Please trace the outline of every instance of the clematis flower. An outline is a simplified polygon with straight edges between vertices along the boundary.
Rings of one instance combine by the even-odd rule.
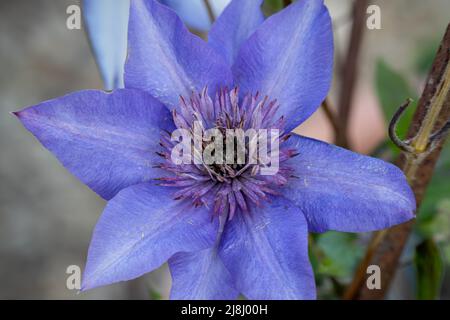
[[[127,32],[129,13],[130,0],[83,0],[83,15],[88,37],[103,80],[105,89],[110,90],[124,87],[123,79],[124,63],[126,59],[127,49]],[[210,27],[210,20],[203,0],[161,0],[159,1],[174,9],[189,26],[200,31],[207,31]],[[216,0],[210,3],[214,14],[218,15],[224,8],[228,4],[229,0]]]
[[[211,23],[206,6],[205,5],[204,0],[192,0],[188,1],[182,0],[161,0],[160,2],[174,9],[181,19],[185,22],[187,26],[199,31],[207,31],[211,28]],[[231,0],[215,0],[210,2],[211,8],[215,16],[219,15],[230,1]]]
[[[95,90],[77,92],[24,109],[16,114],[27,129],[77,177],[108,202],[95,228],[89,250],[82,286],[84,290],[138,277],[159,267],[168,260],[173,280],[171,299],[232,299],[241,294],[250,299],[315,299],[316,293],[313,273],[308,257],[308,232],[340,231],[363,232],[386,228],[414,218],[415,199],[402,172],[396,167],[383,161],[354,153],[329,144],[289,133],[317,109],[329,90],[332,72],[333,46],[330,16],[322,0],[299,0],[264,21],[260,0],[233,0],[212,27],[207,43],[190,33],[172,10],[152,0],[132,0],[130,9],[128,58],[125,67],[125,88],[108,93]],[[195,122],[200,122],[202,130],[213,128],[276,129],[285,133],[279,138],[279,170],[273,175],[261,175],[250,162],[234,166],[198,164],[174,164],[169,156],[174,144],[169,134],[176,129],[191,129]]]

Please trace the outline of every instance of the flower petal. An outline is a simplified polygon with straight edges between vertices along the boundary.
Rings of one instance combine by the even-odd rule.
[[[258,91],[262,94],[278,100],[280,107],[278,111],[278,116],[284,115],[287,121],[286,130],[292,130],[308,118],[318,107],[325,98],[330,87],[332,74],[333,54],[333,41],[331,21],[328,11],[321,0],[299,0],[280,12],[268,18],[242,46],[233,69],[235,80],[241,87],[243,92],[249,91],[254,92]]]
[[[208,31],[211,26],[210,17],[209,19],[208,12],[204,0],[160,0],[160,2],[174,9],[179,16],[186,24],[189,27],[199,31]],[[211,7],[215,16],[218,16],[223,11],[224,7],[228,4],[229,0],[215,0],[210,2]]]
[[[413,219],[416,206],[414,196],[402,171],[395,166],[381,160],[357,154],[347,150],[326,143],[296,135],[294,135],[287,141],[300,153],[288,163],[295,171],[296,179],[290,179],[286,187],[282,189],[284,196],[296,204],[304,213],[309,225],[309,230],[313,232],[320,232],[331,230],[350,232],[364,232],[382,229]]]
[[[316,294],[314,278],[308,255],[308,235],[307,224],[302,214],[293,204],[282,198],[277,198],[272,204],[265,203],[263,207],[250,214],[238,214],[226,225],[219,254],[234,280],[236,288],[249,299],[315,299]]]
[[[110,90],[117,88],[123,88],[124,84],[123,76],[127,50],[127,34],[130,0],[118,0],[114,1],[106,0],[83,0],[83,14],[86,25],[87,33],[89,37],[93,51],[103,79],[105,89]]]
[[[215,91],[218,86],[230,85],[232,81],[231,71],[219,54],[200,38],[190,33],[172,10],[152,0],[136,0],[131,3],[129,30],[129,48],[128,57],[125,68],[125,87],[136,88],[146,90],[171,108],[178,105],[180,95],[188,98],[193,90],[199,91],[206,86]]]
[[[239,293],[233,286],[230,274],[226,269],[217,253],[216,247],[200,251],[189,253],[178,253],[169,259],[169,265],[173,280],[171,292],[171,299],[180,300],[221,300],[236,299]]]
[[[262,0],[233,0],[226,8],[213,25],[209,34],[209,42],[214,49],[221,54],[231,67],[234,62],[241,46],[265,19],[261,10]]]
[[[172,199],[168,188],[152,185],[148,183],[129,187],[120,192],[109,202],[95,228],[89,250],[82,288],[84,290],[121,281],[129,280],[140,276],[157,268],[178,252],[188,252],[206,249],[213,245],[218,228],[216,220],[212,221],[210,214],[207,209],[183,205]]]
[[[170,113],[162,104],[148,94],[137,90],[121,89],[110,93],[94,90],[81,91],[74,93],[30,107],[15,113],[26,128],[34,134],[38,140],[58,158],[64,166],[83,182],[105,199],[110,199],[119,191],[125,187],[161,176],[160,170],[152,167],[162,160],[155,154],[162,129],[172,130],[173,126]]]

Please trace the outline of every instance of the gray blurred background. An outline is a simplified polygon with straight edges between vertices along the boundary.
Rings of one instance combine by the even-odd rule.
[[[33,138],[9,112],[77,90],[103,87],[85,35],[84,30],[70,30],[66,29],[66,7],[79,2],[74,0],[1,0],[0,5],[0,299],[51,299],[132,298],[167,297],[170,279],[165,268],[138,280],[114,285],[79,294],[66,288],[66,266],[77,265],[83,268],[92,230],[104,206],[104,202],[63,168],[54,157]],[[428,39],[440,39],[449,20],[450,0],[381,0],[371,2],[380,5],[382,12],[382,30],[367,31],[362,58],[361,78],[358,87],[369,88],[373,86],[373,67],[377,58],[382,57],[398,69],[408,73],[411,53],[424,45]],[[349,1],[339,0],[326,1],[334,18],[341,19],[349,9]],[[338,49],[345,48],[347,26],[342,22],[336,37]],[[367,108],[362,103],[355,112],[366,114]],[[373,95],[368,88],[368,93],[361,98],[373,101]],[[327,129],[320,129],[316,136],[324,138]],[[318,128],[314,120],[304,127]],[[377,117],[377,111],[371,115]]]

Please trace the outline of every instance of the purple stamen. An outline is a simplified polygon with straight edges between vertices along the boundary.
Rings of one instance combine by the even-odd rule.
[[[275,175],[267,176],[258,174],[261,164],[253,164],[247,159],[245,164],[189,164],[175,165],[168,156],[171,152],[176,142],[171,141],[169,133],[163,133],[160,145],[166,150],[160,153],[164,161],[159,167],[173,174],[171,178],[161,178],[163,186],[179,188],[173,197],[177,200],[191,201],[194,206],[204,205],[211,209],[213,216],[224,216],[231,220],[238,212],[251,212],[251,203],[259,207],[270,198],[267,196],[279,194],[278,189],[285,184],[292,175],[293,171],[284,162],[296,155],[296,150],[283,148],[282,144],[289,138],[289,134],[280,134],[279,169]],[[283,132],[285,121],[283,117],[273,120],[279,106],[276,100],[270,101],[268,96],[247,94],[240,99],[239,90],[236,86],[232,91],[226,88],[219,89],[214,100],[208,95],[206,88],[199,93],[193,92],[190,98],[180,97],[180,106],[179,111],[173,111],[174,123],[178,129],[185,129],[194,132],[193,126],[194,122],[198,122],[203,131],[214,128],[219,129],[225,137],[225,130],[230,129],[254,130],[263,129],[277,129]]]

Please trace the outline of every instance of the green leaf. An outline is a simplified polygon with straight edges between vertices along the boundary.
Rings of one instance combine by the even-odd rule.
[[[432,66],[433,61],[440,44],[440,39],[437,39],[421,41],[421,45],[417,50],[418,53],[414,62],[415,70],[419,75],[427,75]]]
[[[283,0],[265,0],[263,6],[263,10],[266,15],[269,16],[279,11],[284,8]]]
[[[446,241],[450,240],[450,198],[445,198],[438,200],[437,205],[432,214],[418,214],[417,224],[415,229],[422,238],[425,239],[432,238],[440,241],[441,243],[445,239]]]
[[[450,216],[450,207],[447,205],[450,201],[450,142],[448,142],[442,150],[441,155],[437,164],[431,181],[427,189],[417,217],[417,228],[420,234],[425,237],[430,237],[434,235],[438,235],[442,233],[444,228],[449,236],[450,238],[450,224],[444,222],[449,222]]]
[[[433,239],[427,239],[416,247],[416,252],[414,261],[416,269],[417,285],[417,298],[423,300],[435,299],[439,297],[443,273],[443,263],[439,249]]]
[[[397,132],[400,137],[404,137],[406,134],[410,123],[412,119],[417,102],[417,96],[411,88],[403,76],[392,68],[383,60],[378,60],[376,67],[376,87],[379,100],[383,110],[386,122],[389,123],[399,106],[405,102],[407,98],[411,98],[414,100],[404,114],[399,122]],[[389,144],[396,156],[399,153],[398,149],[391,141]]]
[[[158,290],[154,289],[151,287],[149,287],[148,290],[148,292],[150,300],[161,300],[163,299],[162,295]]]
[[[356,234],[336,232],[328,232],[318,236],[316,243],[319,252],[317,264],[317,272],[323,275],[331,276],[344,279],[350,278],[357,263],[363,255],[363,249],[361,245],[357,243],[358,238]]]
[[[450,264],[450,243],[446,243],[445,245],[442,245],[442,252],[444,261],[446,264],[446,265]]]

